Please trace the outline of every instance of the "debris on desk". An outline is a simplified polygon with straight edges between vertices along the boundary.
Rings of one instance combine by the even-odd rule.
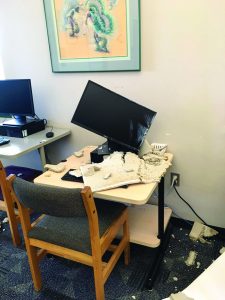
[[[45,178],[46,177],[50,177],[52,173],[49,171],[48,171],[44,173]]]
[[[111,173],[107,173],[103,175],[103,177],[105,180],[109,178],[110,176],[111,178]]]
[[[83,176],[88,176],[86,177],[92,176],[96,173],[95,172],[94,166],[88,166],[88,168],[84,171]]]
[[[101,167],[97,165],[94,165],[94,171],[100,171],[101,169]]]
[[[130,153],[125,153],[116,151],[109,155],[103,162],[99,163],[91,164],[83,166],[80,166],[81,171],[83,176],[84,184],[91,187],[92,191],[97,192],[95,191],[100,191],[119,187],[130,184],[139,183],[141,182],[138,174],[139,162],[140,160],[136,154]],[[94,175],[92,176],[89,175],[89,168],[94,168]],[[126,172],[125,168],[128,167],[136,170],[131,172]]]
[[[190,251],[188,257],[185,262],[186,265],[189,266],[194,265],[195,263],[196,258],[197,256],[197,252],[195,251]]]
[[[60,163],[56,165],[51,164],[47,164],[43,167],[45,168],[56,173],[60,173],[65,170],[66,167],[64,163]]]
[[[69,174],[76,177],[81,177],[82,175],[81,171],[79,170],[81,169],[77,169],[69,171]]]
[[[109,189],[115,188],[129,184],[142,183],[146,183],[159,182],[161,178],[166,172],[167,168],[172,164],[168,161],[165,161],[163,157],[161,157],[151,154],[147,156],[144,155],[143,159],[139,158],[136,154],[129,152],[124,153],[124,152],[115,151],[106,158],[103,162],[99,163],[92,164],[80,165],[80,169],[84,180],[84,184],[90,186],[93,192]],[[105,176],[110,173],[111,175]]]
[[[79,158],[84,156],[84,151],[82,150],[80,151],[78,151],[74,152],[74,155]]]
[[[125,172],[133,172],[135,170],[133,168],[129,167],[124,167]]]

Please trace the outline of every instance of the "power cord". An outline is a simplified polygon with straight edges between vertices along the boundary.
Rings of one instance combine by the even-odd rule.
[[[186,200],[180,195],[175,186],[174,181],[173,186],[173,187],[175,191],[179,197],[192,211],[203,223],[204,225],[209,226],[196,212]]]

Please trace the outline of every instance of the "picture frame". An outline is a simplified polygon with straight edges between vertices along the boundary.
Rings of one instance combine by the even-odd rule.
[[[119,71],[141,71],[140,42],[140,0],[43,0],[48,38],[52,69],[53,72],[96,72]]]

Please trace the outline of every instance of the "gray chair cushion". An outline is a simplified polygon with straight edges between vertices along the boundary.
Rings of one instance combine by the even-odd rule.
[[[20,178],[15,178],[13,185],[14,190],[19,200],[25,207],[30,208],[36,212],[45,214],[53,216],[66,217],[74,217],[76,216],[81,217],[86,216],[86,212],[81,195],[81,189],[79,188],[75,189],[63,188],[51,186],[38,185],[24,180]]]
[[[89,254],[91,256],[91,244],[90,239],[88,219],[84,217],[69,218],[59,217],[45,216],[35,227],[31,229],[29,233],[29,237],[41,240],[58,245]],[[113,202],[109,202],[105,200],[95,199],[95,202],[98,214],[99,220],[99,226],[100,236],[102,236],[107,229],[112,223],[121,213],[126,207],[125,205],[118,203]]]

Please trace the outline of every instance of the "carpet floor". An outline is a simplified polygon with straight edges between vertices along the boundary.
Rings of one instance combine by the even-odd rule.
[[[159,267],[156,280],[152,289],[143,286],[143,282],[146,276],[147,271],[153,260],[153,250],[149,248],[137,245],[131,244],[131,263],[127,268],[123,262],[123,256],[119,261],[110,276],[105,285],[105,290],[106,300],[148,299],[155,300],[160,300],[176,292],[181,291],[186,287],[199,275],[220,255],[219,251],[224,246],[225,242],[217,236],[212,237],[207,243],[195,242],[189,239],[190,226],[183,222],[172,218],[170,224],[169,241],[162,261]],[[41,267],[43,287],[39,293],[34,291],[24,244],[17,248],[14,247],[12,243],[8,223],[1,223],[0,234],[0,300],[29,300],[33,299],[38,300],[70,300],[74,299],[85,300],[95,300],[95,294],[92,268],[67,260],[48,255],[41,263]],[[191,266],[187,266],[185,262],[190,251],[196,251],[197,255],[195,264]],[[0,212],[0,222],[6,217],[4,212]]]

